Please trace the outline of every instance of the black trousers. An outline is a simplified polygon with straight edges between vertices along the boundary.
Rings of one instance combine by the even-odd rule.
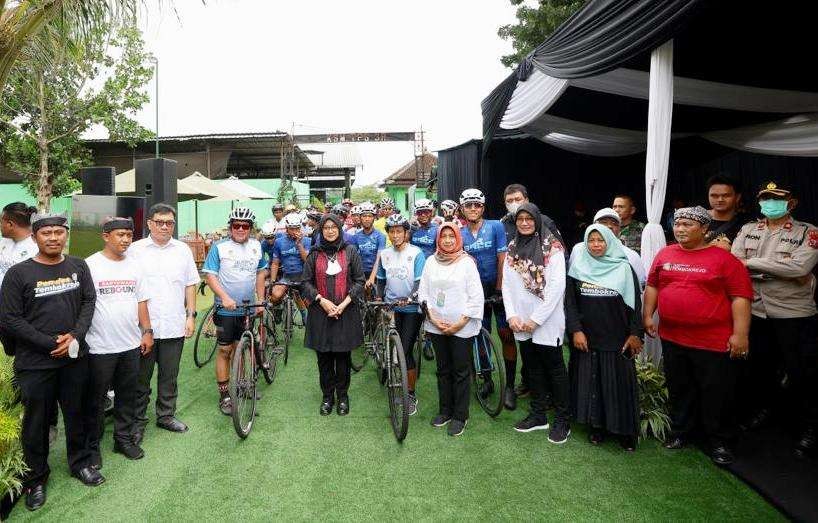
[[[21,437],[25,462],[29,469],[23,477],[23,483],[26,488],[46,483],[50,472],[47,461],[49,449],[49,424],[54,405],[58,403],[63,413],[68,464],[72,473],[88,466],[90,455],[88,433],[94,422],[94,416],[90,399],[91,388],[89,378],[88,357],[83,357],[72,361],[61,367],[52,369],[18,370],[17,376],[24,408]]]
[[[664,366],[669,395],[672,436],[686,438],[700,425],[710,445],[731,444],[735,438],[735,428],[733,412],[734,394],[736,379],[736,362],[731,360],[728,352],[717,352],[687,347],[662,339]]]
[[[351,352],[320,352],[316,351],[319,374],[319,381],[323,396],[324,401],[332,401],[333,395],[337,396],[339,401],[348,400],[348,391],[350,382],[351,368]]]
[[[108,390],[113,389],[115,394],[113,414],[114,422],[114,430],[113,437],[115,441],[129,443],[134,429],[136,401],[136,394],[140,365],[140,349],[137,348],[114,354],[90,354],[90,370],[93,387],[93,398],[96,415],[96,423],[95,430],[89,436],[91,450],[96,460],[100,459],[99,443],[104,433],[104,412]]]
[[[156,415],[157,421],[175,416],[176,410],[176,402],[178,394],[177,382],[184,338],[173,338],[169,339],[156,339],[152,350],[146,357],[140,357],[140,363],[139,378],[136,393],[136,427],[143,430],[148,421],[147,414],[147,408],[150,401],[151,390],[150,385],[155,365],[158,369],[156,405]]]
[[[818,427],[818,316],[780,319],[762,318],[753,316],[751,324],[747,395],[749,403],[747,410],[754,411],[764,408],[772,408],[776,406],[776,399],[781,397],[781,379],[786,375],[789,394],[787,400],[794,403],[793,412],[797,413],[808,426]]]
[[[437,378],[439,402],[439,413],[461,421],[466,421],[469,416],[468,411],[472,360],[474,338],[464,338],[428,333],[434,348],[437,367]]]
[[[423,316],[418,313],[409,313],[396,311],[394,314],[395,327],[398,332],[406,359],[407,370],[416,368],[416,363],[414,359],[413,350],[416,341],[423,321]]]
[[[519,341],[520,351],[527,370],[528,386],[531,391],[531,399],[530,406],[532,414],[543,421],[547,420],[547,397],[550,392],[555,409],[555,422],[569,422],[569,381],[561,347],[548,346],[536,344],[531,339],[523,341]]]

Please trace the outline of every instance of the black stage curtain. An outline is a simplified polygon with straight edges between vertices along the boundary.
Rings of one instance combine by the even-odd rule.
[[[480,158],[480,141],[476,140],[439,152],[439,199],[457,199],[461,191],[468,187],[478,187],[486,193],[488,217],[499,218],[505,212],[501,192],[509,183],[522,183],[528,188],[532,201],[538,204],[544,212],[554,218],[564,233],[573,229],[577,223],[575,209],[585,208],[587,220],[600,208],[611,205],[615,194],[629,194],[635,199],[639,220],[646,221],[644,210],[645,192],[644,176],[645,154],[622,157],[593,157],[562,150],[530,137],[519,139],[495,139],[492,156]],[[747,210],[753,215],[757,215],[756,193],[761,185],[773,180],[784,186],[791,187],[799,201],[795,217],[811,223],[818,223],[818,158],[800,158],[762,155],[738,151],[717,145],[700,138],[691,137],[674,141],[671,149],[667,195],[667,211],[676,198],[689,205],[700,204],[707,207],[705,184],[708,177],[720,173],[732,175],[742,184]]]

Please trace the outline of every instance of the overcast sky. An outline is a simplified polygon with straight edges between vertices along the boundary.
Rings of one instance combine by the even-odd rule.
[[[507,0],[301,0],[294,2],[271,0],[207,0],[206,6],[197,0],[174,0],[178,17],[167,7],[150,11],[141,21],[147,46],[160,60],[160,136],[198,133],[291,130],[294,123],[296,134],[363,131],[414,131],[424,127],[429,151],[448,147],[479,136],[481,128],[480,102],[509,72],[498,61],[511,47],[497,36],[497,27],[514,20],[514,9]],[[413,158],[412,143],[360,145],[364,166],[357,183],[376,182]],[[154,101],[138,116],[144,126],[154,129]]]

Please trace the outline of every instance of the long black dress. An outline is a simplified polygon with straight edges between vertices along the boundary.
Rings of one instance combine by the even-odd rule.
[[[315,300],[318,294],[315,270],[319,252],[315,250],[310,252],[304,264],[301,289],[303,297],[310,302],[307,319],[305,339],[305,346],[318,352],[350,352],[362,344],[363,340],[362,322],[358,304],[365,280],[360,257],[355,247],[351,245],[344,246],[347,268],[347,292],[353,299],[338,319],[329,318],[324,310]],[[323,297],[337,304],[341,303],[345,296],[334,296],[335,284],[335,276],[327,275],[327,293]]]
[[[587,424],[596,429],[604,429],[611,433],[626,436],[637,436],[639,429],[639,408],[638,387],[634,360],[621,355],[621,350],[629,335],[642,336],[640,288],[635,284],[635,309],[628,307],[618,292],[577,280],[569,276],[567,282],[565,305],[566,309],[566,330],[569,336],[581,331],[587,336],[589,349],[587,353],[571,347],[569,370],[572,416],[577,422]],[[639,282],[634,273],[634,282]]]

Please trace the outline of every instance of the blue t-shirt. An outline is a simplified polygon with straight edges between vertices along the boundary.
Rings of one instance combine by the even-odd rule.
[[[215,243],[211,248],[203,266],[203,272],[216,275],[224,291],[240,306],[244,300],[255,301],[255,293],[256,273],[267,268],[263,257],[260,242],[252,238],[241,244],[235,242],[228,238]],[[243,316],[243,310],[239,308],[232,311],[219,309],[217,313],[224,316]],[[213,299],[217,305],[221,305],[221,299],[217,296]]]
[[[436,247],[436,240],[439,226],[432,224],[427,227],[420,226],[412,230],[411,242],[410,243],[420,248],[427,258],[434,254]]]
[[[285,235],[276,239],[271,260],[279,260],[280,268],[284,275],[288,277],[300,276],[303,270],[303,261],[300,255],[295,241],[289,235]],[[302,238],[301,242],[305,250],[309,252],[312,241],[308,238]]]
[[[461,232],[465,251],[475,259],[480,277],[482,282],[495,282],[498,274],[497,255],[507,251],[507,243],[505,231],[501,222],[497,220],[484,220],[476,236],[472,235],[471,231],[467,225],[462,228]]]
[[[386,247],[386,238],[384,234],[373,228],[371,234],[366,234],[361,230],[355,234],[352,244],[357,246],[365,277],[368,278],[375,263],[376,257],[378,252]]]
[[[386,282],[384,300],[391,303],[401,298],[408,298],[412,293],[416,281],[420,280],[426,259],[421,249],[411,244],[399,251],[392,247],[384,249],[380,252],[379,263],[376,278]],[[418,305],[413,305],[405,307],[396,307],[395,310],[401,312],[418,312]]]
[[[266,239],[262,239],[260,242],[264,260],[267,266],[268,266],[273,257],[274,246],[278,236],[271,242],[268,242]]]

